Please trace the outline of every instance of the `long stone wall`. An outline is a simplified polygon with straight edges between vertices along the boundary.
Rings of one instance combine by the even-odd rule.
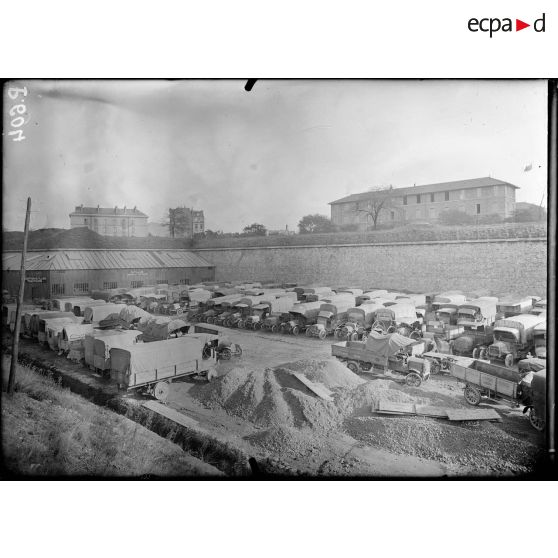
[[[547,250],[546,239],[523,239],[385,244],[281,247],[223,248],[194,250],[216,267],[216,280],[254,280],[278,282],[295,282],[299,284],[346,285],[409,290],[423,292],[456,289],[467,291],[485,291],[494,294],[513,293],[546,296]]]

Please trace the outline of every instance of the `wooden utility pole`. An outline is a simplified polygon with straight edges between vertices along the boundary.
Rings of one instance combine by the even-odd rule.
[[[17,363],[18,359],[19,341],[22,310],[25,286],[25,268],[30,215],[31,209],[31,198],[28,197],[27,202],[22,255],[20,273],[20,283],[16,313],[16,318],[12,349],[12,355],[9,375],[8,388],[8,395],[12,395],[14,390]]]

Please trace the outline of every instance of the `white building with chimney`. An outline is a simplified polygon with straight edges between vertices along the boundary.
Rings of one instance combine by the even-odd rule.
[[[81,228],[86,227],[96,232],[101,235],[109,236],[130,237],[145,237],[149,234],[147,226],[148,216],[136,208],[129,209],[125,206],[121,208],[86,207],[82,205],[76,207],[74,212],[70,213],[70,224],[71,228]]]

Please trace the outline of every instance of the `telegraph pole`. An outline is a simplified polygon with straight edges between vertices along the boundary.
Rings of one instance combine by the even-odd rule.
[[[20,283],[16,313],[14,333],[12,349],[12,355],[10,368],[8,386],[8,395],[13,395],[15,383],[16,369],[18,357],[19,343],[20,327],[25,285],[25,268],[30,215],[31,209],[31,198],[28,197],[27,202],[22,255],[20,273]]]

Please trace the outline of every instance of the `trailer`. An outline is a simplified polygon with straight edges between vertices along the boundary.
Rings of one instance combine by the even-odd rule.
[[[491,400],[505,400],[515,407],[519,406],[524,400],[525,395],[521,382],[522,378],[520,372],[484,361],[469,358],[466,363],[462,360],[452,359],[450,370],[451,375],[465,384],[464,391],[464,397],[467,403],[474,406],[479,405],[483,398],[487,398]]]

